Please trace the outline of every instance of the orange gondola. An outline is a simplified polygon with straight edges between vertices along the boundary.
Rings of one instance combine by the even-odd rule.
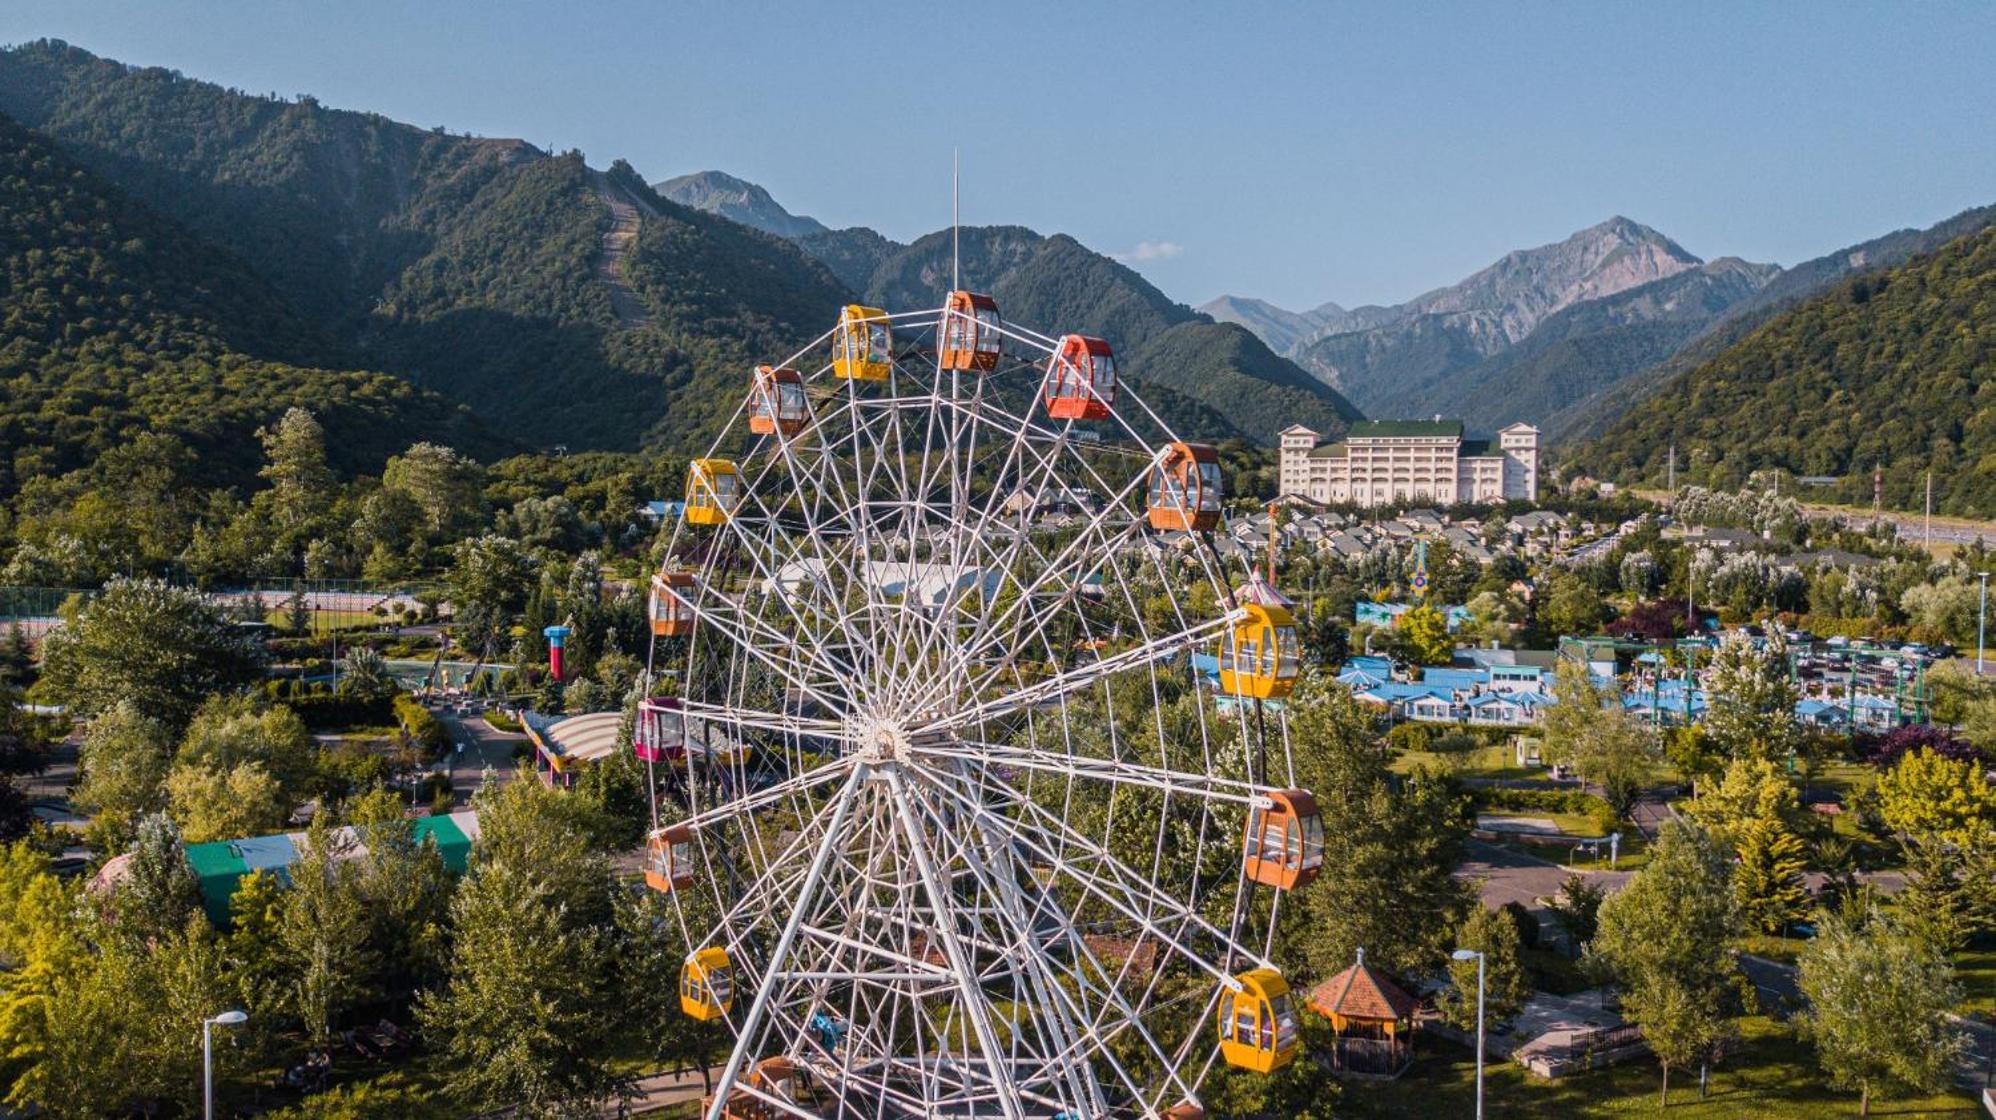
[[[989,296],[959,290],[951,292],[946,303],[939,360],[940,367],[945,370],[988,372],[996,368],[1001,356],[1002,328],[997,303]]]
[[[1116,397],[1116,379],[1115,362],[1110,345],[1102,339],[1079,335],[1069,335],[1062,339],[1060,348],[1049,362],[1045,383],[1045,401],[1049,417],[1054,419],[1085,420],[1103,419],[1109,416]]]
[[[1252,810],[1247,826],[1244,845],[1244,874],[1250,881],[1289,891],[1307,884],[1317,876],[1323,861],[1323,831],[1318,806],[1312,794],[1298,788],[1271,793],[1272,806]]]
[[[1218,660],[1221,693],[1237,697],[1257,699],[1281,699],[1291,694],[1300,672],[1300,645],[1292,613],[1281,607],[1249,603],[1240,608],[1244,616],[1222,636]]]
[[[1236,977],[1241,989],[1221,992],[1218,1019],[1222,1059],[1234,1067],[1268,1074],[1292,1062],[1299,1049],[1299,1026],[1287,982],[1273,969],[1256,969]]]
[[[752,379],[748,421],[751,432],[759,435],[780,434],[792,437],[803,430],[812,418],[810,406],[800,374],[795,369],[758,366]]]
[[[675,825],[653,831],[648,838],[644,868],[646,886],[656,891],[669,892],[688,888],[694,882],[693,841],[691,829],[684,825]]]
[[[1217,450],[1210,445],[1176,442],[1167,446],[1152,469],[1148,498],[1148,519],[1151,527],[1160,531],[1209,532],[1218,527],[1224,491]]]
[[[696,624],[696,617],[688,598],[695,581],[690,573],[671,571],[661,571],[653,575],[648,602],[648,613],[652,635],[660,637],[680,637],[693,634]]]

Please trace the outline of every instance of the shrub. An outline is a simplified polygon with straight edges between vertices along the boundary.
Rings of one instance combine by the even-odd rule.
[[[1404,751],[1425,751],[1430,749],[1431,733],[1428,727],[1420,723],[1407,722],[1394,726],[1388,734],[1389,746]]]
[[[412,742],[418,745],[432,758],[440,757],[449,746],[448,733],[444,725],[434,714],[407,694],[399,693],[393,697],[393,710],[396,720]]]

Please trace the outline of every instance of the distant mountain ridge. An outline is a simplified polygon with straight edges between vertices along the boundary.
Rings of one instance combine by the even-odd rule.
[[[469,406],[495,429],[530,446],[630,449],[649,442],[689,451],[711,440],[739,398],[746,369],[819,333],[848,292],[822,265],[787,241],[658,197],[626,164],[590,169],[579,153],[549,154],[517,140],[471,138],[399,123],[384,117],[224,89],[165,69],[127,66],[53,40],[0,50],[0,109],[54,142],[64,153],[136,200],[238,258],[322,339],[315,364],[380,370]]]
[[[1641,402],[1693,368],[1712,359],[1784,311],[1850,277],[1893,268],[1920,254],[1930,253],[1959,238],[1996,224],[1996,205],[1973,208],[1924,229],[1902,229],[1847,247],[1786,269],[1750,297],[1734,305],[1680,349],[1590,400],[1579,402],[1560,416],[1559,437],[1576,440],[1597,437]]]
[[[1812,297],[1787,304],[1743,333],[1732,323],[1716,353],[1668,377],[1588,442],[1567,452],[1571,467],[1597,477],[1630,484],[1660,480],[1675,451],[1678,479],[1731,488],[1766,467],[1832,480],[1821,496],[1850,502],[1869,500],[1871,470],[1881,467],[1885,501],[1892,509],[1920,508],[1926,478],[1932,477],[1936,511],[1976,517],[1996,516],[1996,428],[1990,404],[1996,369],[1996,215],[1984,208],[1942,224],[1949,230],[1973,229],[1890,268],[1870,267],[1832,283]],[[1875,251],[1832,253],[1818,275],[1869,264],[1927,241],[1901,232]]]
[[[1121,371],[1149,398],[1162,389],[1165,396],[1151,402],[1174,426],[1207,439],[1233,437],[1266,444],[1289,423],[1303,423],[1324,432],[1337,433],[1362,416],[1347,400],[1238,325],[1219,322],[1171,300],[1132,269],[1061,234],[1046,236],[1020,226],[979,226],[958,230],[964,281],[996,298],[1006,318],[1038,328],[1094,334],[1116,346]],[[951,272],[951,231],[941,229],[905,246],[865,227],[820,229],[795,235],[795,242],[870,304],[892,308],[935,307],[948,291]],[[763,189],[719,173],[704,173],[737,185],[721,191],[680,190],[692,204],[722,216],[745,187],[759,200],[754,217],[766,229],[789,228],[794,218]],[[684,176],[666,185],[700,177]]]
[[[1257,301],[1223,297],[1205,306],[1218,317],[1252,328],[1310,371],[1341,388],[1360,408],[1375,416],[1461,416],[1473,430],[1489,431],[1523,418],[1555,437],[1593,399],[1664,358],[1781,273],[1778,267],[1728,259],[1707,264],[1649,226],[1618,216],[1548,245],[1512,252],[1463,280],[1393,307],[1367,306],[1295,313]]]
[[[808,216],[794,215],[778,204],[765,188],[719,171],[709,170],[679,176],[652,184],[653,190],[661,196],[677,203],[718,215],[781,237],[793,239],[827,231],[827,226]]]

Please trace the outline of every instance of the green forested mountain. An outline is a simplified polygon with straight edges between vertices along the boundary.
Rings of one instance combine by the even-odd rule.
[[[315,368],[303,364],[330,348],[324,334],[292,313],[242,262],[153,213],[11,120],[0,115],[0,450],[0,495],[11,494],[24,480],[74,470],[143,433],[178,437],[194,455],[197,467],[221,485],[251,480],[261,455],[252,433],[293,404],[309,407],[320,415],[339,467],[371,468],[418,438],[446,438],[480,451],[495,447],[462,411],[397,379],[378,374]]]
[[[1576,442],[1598,436],[1647,397],[1691,369],[1713,359],[1788,308],[1822,292],[1843,279],[1897,266],[1917,255],[1933,251],[1956,239],[1996,224],[1996,205],[1970,209],[1928,228],[1899,230],[1801,263],[1778,274],[1761,289],[1731,307],[1679,350],[1589,399],[1581,400],[1555,416],[1548,434],[1557,440]]]
[[[1774,318],[1710,359],[1673,379],[1571,456],[1575,467],[1626,483],[1662,480],[1670,446],[1678,449],[1679,480],[1732,486],[1763,467],[1845,480],[1833,496],[1868,501],[1873,465],[1883,465],[1886,502],[1901,508],[1916,508],[1922,501],[1925,471],[1932,468],[1936,509],[1979,517],[1996,514],[1996,226],[1964,236],[1895,268],[1851,278]]]
[[[541,446],[632,447],[648,440],[686,446],[701,441],[714,395],[738,396],[748,365],[819,333],[848,293],[823,266],[787,242],[661,199],[625,168],[594,172],[575,154],[552,156],[517,140],[474,139],[419,129],[380,117],[231,91],[163,70],[126,67],[63,44],[44,41],[0,52],[0,109],[50,137],[80,162],[201,237],[231,251],[288,306],[321,329],[323,361],[383,370],[465,402],[501,431]]]
[[[1209,439],[1240,438],[1266,445],[1282,427],[1299,422],[1329,433],[1341,432],[1359,413],[1344,398],[1239,326],[1219,323],[1170,299],[1134,271],[1064,235],[1044,236],[1022,226],[965,227],[957,231],[961,284],[994,296],[1006,318],[1037,330],[1088,333],[1108,339],[1117,349],[1124,371],[1160,414],[1182,432]],[[944,229],[902,246],[865,227],[808,233],[795,240],[873,305],[901,309],[936,306],[951,287],[952,232]],[[779,225],[785,212],[778,207],[758,220]]]

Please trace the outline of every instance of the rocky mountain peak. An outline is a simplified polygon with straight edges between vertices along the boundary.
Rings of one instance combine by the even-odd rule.
[[[655,191],[669,200],[723,217],[781,237],[796,238],[827,232],[827,227],[811,217],[792,214],[777,202],[764,187],[716,170],[707,170],[663,180],[652,185]]]

